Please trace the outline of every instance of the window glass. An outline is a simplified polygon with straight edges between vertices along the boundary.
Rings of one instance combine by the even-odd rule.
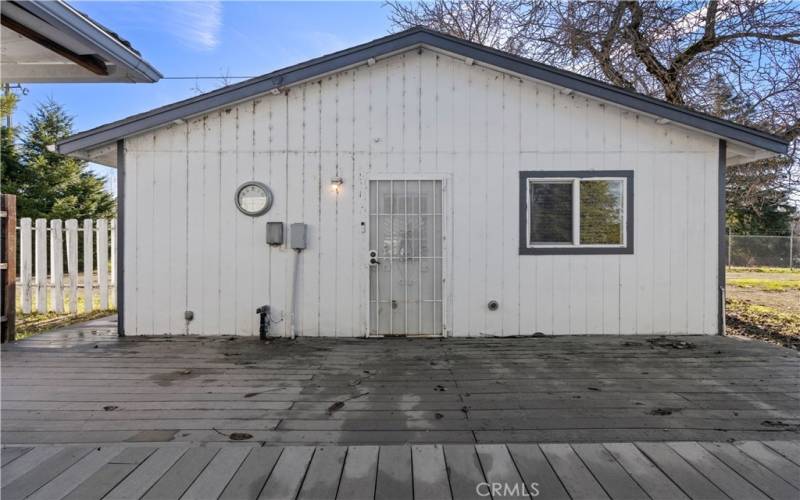
[[[547,182],[533,181],[530,185],[530,243],[535,244],[554,244],[572,243],[573,222],[572,207],[573,203],[572,186],[572,181],[551,181]]]
[[[619,245],[623,243],[623,180],[580,180],[580,244],[591,245]]]

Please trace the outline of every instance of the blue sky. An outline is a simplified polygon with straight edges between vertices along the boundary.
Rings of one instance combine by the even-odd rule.
[[[166,77],[199,76],[255,76],[385,35],[389,32],[388,9],[380,2],[162,2],[93,1],[70,3],[127,40]],[[21,98],[14,119],[17,124],[23,124],[37,104],[50,98],[62,104],[75,119],[76,132],[198,94],[198,89],[209,91],[222,85],[222,80],[171,80],[167,78],[155,84],[93,84],[25,85],[29,93]],[[96,166],[97,171],[109,177],[109,184],[113,185],[114,170]]]

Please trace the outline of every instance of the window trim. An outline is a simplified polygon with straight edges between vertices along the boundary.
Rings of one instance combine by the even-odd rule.
[[[634,174],[632,170],[563,170],[559,171],[520,171],[520,202],[519,251],[520,255],[575,255],[598,254],[633,254],[634,194]],[[623,180],[625,195],[623,201],[623,245],[578,245],[580,234],[580,208],[579,183],[583,180]],[[535,181],[547,181],[558,182],[571,181],[573,186],[573,244],[531,244],[529,238],[530,225],[529,220],[529,187]]]

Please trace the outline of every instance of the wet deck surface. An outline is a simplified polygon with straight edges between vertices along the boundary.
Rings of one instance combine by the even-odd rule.
[[[708,336],[668,338],[607,336],[447,340],[419,339],[308,339],[262,343],[256,338],[140,337],[116,338],[112,320],[105,319],[35,337],[2,347],[2,444],[229,442],[235,432],[250,442],[293,445],[427,443],[563,443],[584,442],[774,440],[800,438],[800,356],[794,351],[760,342]]]
[[[85,500],[102,498],[191,499],[374,499],[461,499],[490,498],[487,493],[494,491],[494,498],[526,498],[525,493],[540,499],[740,499],[796,500],[800,495],[800,443],[788,441],[747,441],[731,443],[700,442],[510,445],[433,445],[286,447],[216,444],[197,446],[171,444],[156,446],[133,445],[5,447],[2,451],[2,497],[6,500],[29,498],[52,500],[64,498]]]
[[[351,340],[317,339],[260,341],[250,338],[159,337],[117,339],[113,317],[37,336],[2,348],[2,498],[78,499],[107,498],[211,498],[410,499],[485,498],[492,487],[496,498],[514,498],[514,493],[539,493],[535,498],[800,499],[800,357],[793,351],[759,342],[717,337],[576,337],[446,340],[414,339]]]

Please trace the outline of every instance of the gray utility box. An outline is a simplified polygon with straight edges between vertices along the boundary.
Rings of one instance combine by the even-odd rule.
[[[306,224],[302,223],[292,223],[290,227],[290,246],[292,249],[299,250],[305,249],[307,244],[306,241]]]
[[[284,224],[281,222],[267,222],[266,241],[268,245],[275,246],[282,245],[284,242]]]

